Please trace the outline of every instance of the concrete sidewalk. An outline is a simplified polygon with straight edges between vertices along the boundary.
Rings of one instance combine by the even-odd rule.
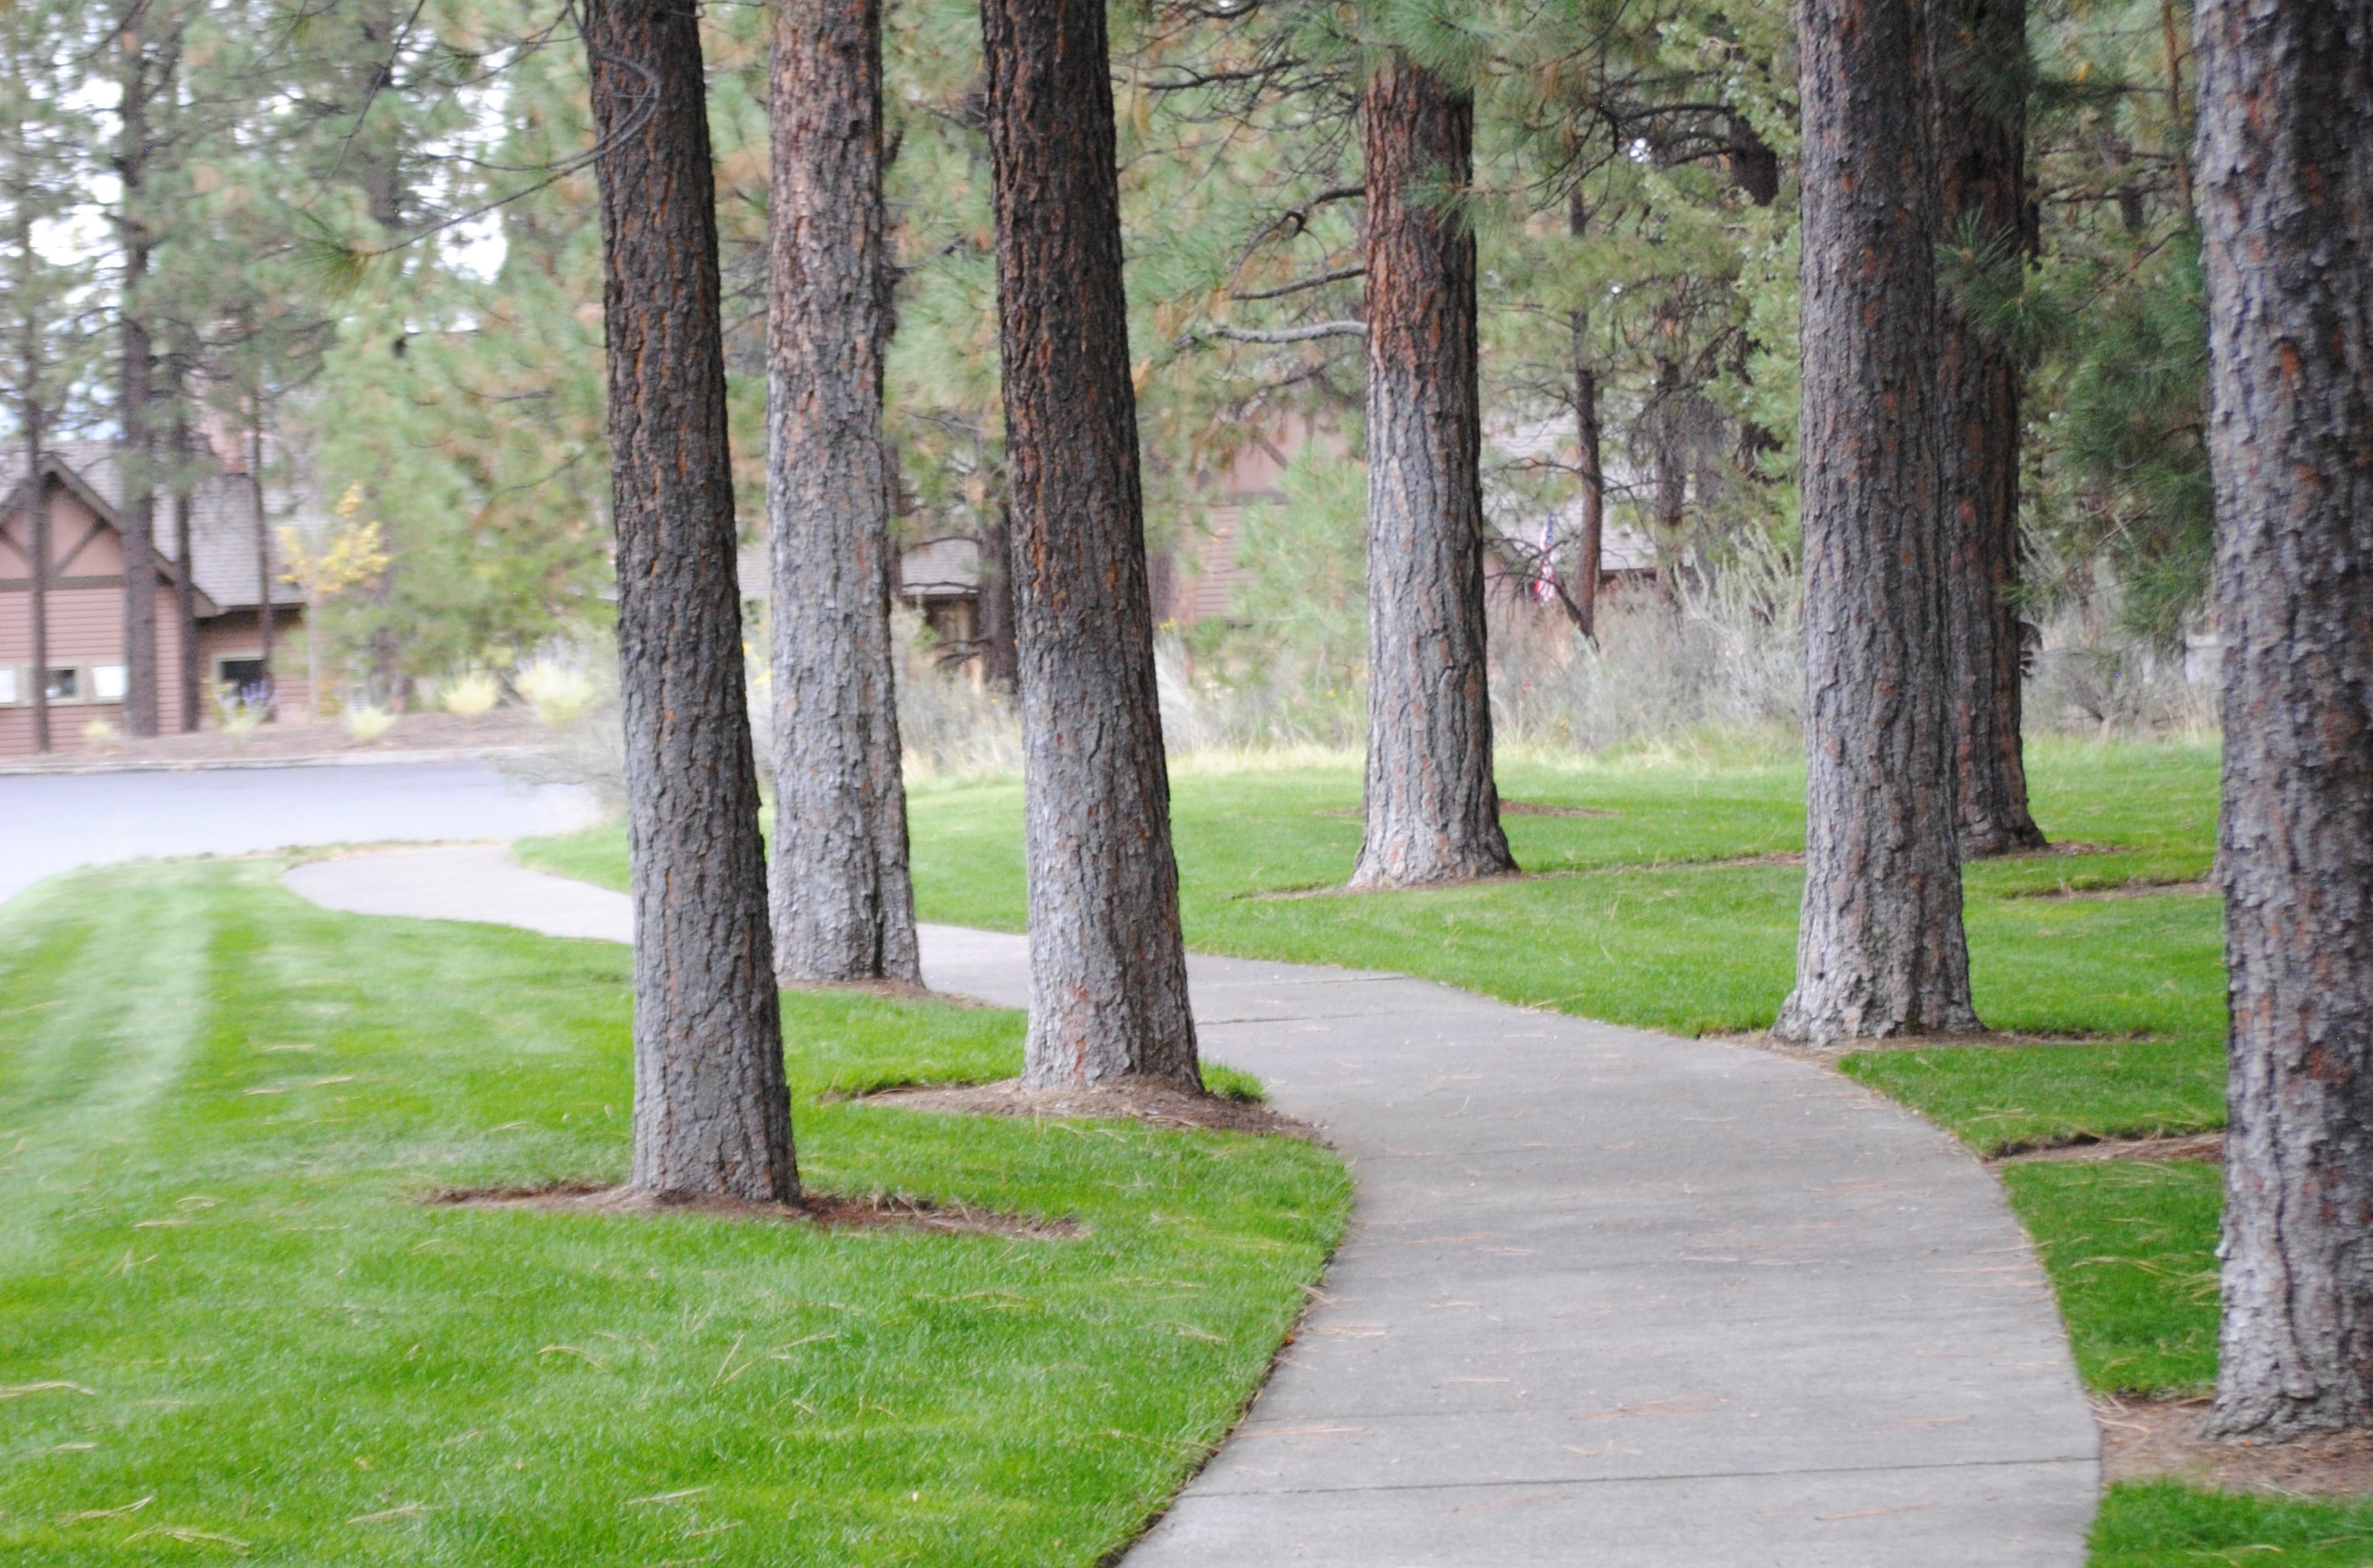
[[[1947,1136],[1829,1071],[1765,1053],[1531,1012],[1400,977],[1198,957],[1193,992],[1207,1055],[1261,1075],[1280,1108],[1322,1124],[1359,1177],[1354,1226],[1308,1318],[1242,1428],[1127,1560],[1131,1568],[1502,1568],[1569,1563],[1613,1568],[2078,1568],[2098,1487],[2098,1439],[2045,1280],[1992,1176]],[[574,936],[626,938],[625,896],[521,870],[494,847],[354,857],[297,868],[289,885],[320,904],[367,913],[498,921]],[[1026,994],[1025,947],[1015,936],[926,927],[925,968],[933,987],[1018,1007]]]

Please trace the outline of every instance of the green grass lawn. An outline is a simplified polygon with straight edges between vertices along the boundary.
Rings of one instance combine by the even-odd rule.
[[[427,1185],[619,1172],[626,1096],[623,955],[595,947],[310,912],[244,866],[112,873],[41,891],[74,919],[9,910],[0,928],[0,1049],[17,1171],[35,1174],[41,1200],[0,1220],[7,1293],[6,1379],[81,1384],[9,1401],[43,1422],[14,1439],[0,1539],[70,1561],[162,1523],[283,1546],[293,1558],[503,1561],[754,1546],[732,1524],[786,1521],[813,1548],[864,1542],[869,1562],[1086,1562],[1129,1529],[1241,1400],[1343,1214],[1340,1170],[1303,1148],[1175,1134],[965,1125],[812,1100],[819,1087],[1011,1072],[1018,1031],[1010,1015],[790,998],[803,1160],[812,1180],[1084,1218],[1088,1242],[1022,1243],[426,1210],[401,1199]],[[1801,848],[1801,773],[1785,756],[1749,749],[1584,761],[1514,756],[1501,770],[1506,797],[1599,813],[1507,819],[1528,879],[1399,895],[1260,897],[1339,883],[1358,843],[1356,761],[1272,769],[1188,766],[1174,780],[1186,923],[1199,950],[1414,972],[1524,1003],[1689,1034],[1763,1027],[1790,985],[1799,872],[1785,863],[1721,864]],[[1968,916],[1978,1006],[1993,1025],[2075,1043],[1862,1052],[1842,1067],[1991,1153],[2078,1138],[2208,1129],[2222,1123],[2223,969],[2217,902],[2196,892],[2094,899],[2054,895],[2202,878],[2213,860],[2216,767],[2210,746],[2044,743],[2031,751],[2038,814],[2052,837],[2113,849],[1971,868]],[[2006,1165],[2005,1183],[2052,1271],[2088,1384],[2138,1394],[2197,1391],[2214,1376],[2215,1171],[2133,1164]],[[2320,1565],[2373,1562],[2373,1507],[2213,1495],[2157,1483],[2111,1489],[2094,1539],[2096,1568],[2157,1568],[2265,1557]],[[1018,784],[925,786],[912,806],[918,898],[926,918],[1011,930],[1023,924]],[[621,886],[625,848],[615,828],[522,847],[532,864]],[[148,979],[116,995],[71,983],[130,941]],[[245,1305],[258,1330],[227,1348],[205,1293]],[[672,1247],[654,1281],[618,1262]],[[158,1500],[124,1516],[56,1521],[139,1500]],[[148,908],[167,884],[182,913]]]
[[[1142,1525],[1250,1395],[1345,1220],[1349,1182],[1331,1154],[1284,1140],[937,1116],[818,1099],[819,1093],[906,1078],[988,1079],[1018,1070],[1020,1019],[1008,1012],[832,996],[785,999],[801,1166],[812,1188],[956,1202],[1083,1224],[1075,1241],[813,1228],[684,1215],[625,1217],[424,1206],[415,1198],[450,1186],[620,1178],[628,1158],[628,964],[622,949],[492,929],[336,916],[286,895],[270,860],[125,868],[58,880],[0,910],[0,1557],[24,1564],[171,1562],[232,1553],[283,1563],[762,1563],[1093,1564]]]
[[[1533,1005],[1688,1034],[1768,1026],[1791,982],[1800,871],[1790,864],[1718,864],[1802,847],[1801,772],[1784,756],[1747,751],[1584,761],[1514,756],[1501,770],[1506,798],[1606,814],[1506,817],[1526,879],[1405,894],[1266,899],[1257,894],[1330,885],[1347,874],[1359,837],[1357,762],[1292,768],[1182,767],[1173,786],[1188,940],[1202,951],[1402,970]],[[2036,811],[2052,837],[2117,851],[2012,860],[1970,868],[1967,911],[1977,1003],[1995,1027],[2080,1043],[1862,1052],[1843,1070],[1948,1126],[1985,1153],[2100,1136],[2196,1131],[2222,1125],[2224,1002],[2220,910],[2213,895],[2072,899],[2052,895],[2201,879],[2212,864],[2217,778],[2213,746],[2040,742],[2030,749]],[[2102,1388],[2192,1389],[2210,1377],[2214,1306],[2197,1290],[2215,1222],[2214,1182],[2196,1188],[2184,1219],[2145,1205],[2170,1240],[2147,1242],[2125,1208],[2198,1167],[2149,1167],[2129,1183],[2113,1168],[2036,1167],[2011,1172],[2013,1196],[2058,1270],[2088,1375]],[[1024,922],[1018,783],[919,789],[912,808],[918,896],[926,918],[1012,930]],[[531,861],[615,885],[625,881],[624,837],[615,828],[526,846]],[[2096,1260],[2130,1256],[2129,1278]],[[2133,1289],[2097,1289],[2114,1276]]]
[[[2003,1168],[2005,1182],[2019,1215],[2033,1235],[2063,1308],[2080,1372],[2090,1387],[2108,1392],[2156,1395],[2205,1393],[2215,1377],[2218,1305],[2215,1258],[2222,1172],[2206,1163],[2110,1162],[2101,1164],[2017,1163]]]
[[[1800,870],[1789,865],[1722,866],[1704,863],[1802,849],[1802,771],[1789,759],[1752,752],[1586,761],[1514,756],[1500,771],[1507,799],[1610,813],[1594,817],[1508,816],[1511,844],[1531,878],[1416,893],[1268,899],[1258,894],[1338,884],[1349,872],[1360,836],[1358,763],[1260,771],[1186,766],[1173,782],[1186,931],[1198,951],[1399,970],[1532,1005],[1689,1035],[1767,1027],[1791,985]],[[1864,1054],[1845,1070],[1933,1117],[1986,1152],[2094,1136],[2201,1130],[2222,1124],[2224,1000],[2219,907],[2212,895],[2065,901],[2037,894],[2204,877],[2213,860],[2217,765],[2211,746],[2037,743],[2032,759],[2038,815],[2053,837],[2117,847],[2119,853],[1987,862],[1968,874],[1968,920],[1977,1005],[1993,1027],[2109,1043]],[[1011,783],[918,789],[911,802],[918,902],[926,919],[1005,930],[1024,926],[1020,785]],[[625,837],[615,827],[524,847],[530,863],[614,886],[625,885]]]
[[[1708,864],[1802,848],[1801,772],[1789,756],[1749,750],[1582,761],[1511,757],[1500,768],[1504,797],[1609,813],[1585,817],[1509,815],[1508,832],[1530,879],[1412,894],[1269,900],[1254,895],[1339,883],[1358,846],[1358,763],[1259,771],[1187,765],[1173,780],[1184,913],[1190,942],[1202,951],[1400,970],[1529,1004],[1687,1034],[1766,1027],[1791,985],[1799,871],[1790,866]],[[2048,895],[2204,878],[2213,864],[2217,775],[2213,745],[2109,745],[2044,741],[2029,748],[2036,813],[2052,837],[2115,851],[1990,862],[1969,870],[1967,919],[1979,1011],[1993,1027],[2085,1043],[1867,1052],[1846,1059],[1843,1071],[1944,1123],[1985,1153],[2084,1138],[2203,1130],[2222,1125],[2224,1015],[2221,918],[2215,898],[2190,892],[2112,899]],[[2102,1390],[2188,1394],[2214,1379],[2217,1172],[2202,1164],[2035,1164],[2005,1166],[2005,1183],[2055,1281],[2086,1381]],[[2264,1557],[2321,1565],[2373,1562],[2373,1508],[2214,1496],[2175,1485],[2112,1488],[2096,1534],[2096,1568],[2149,1568]],[[1024,923],[1018,783],[919,789],[912,806],[918,896],[927,919],[1013,930]],[[530,847],[527,858],[553,869],[622,886],[624,837],[609,830]]]
[[[2092,1537],[2089,1568],[2228,1568],[2240,1564],[2279,1564],[2281,1568],[2363,1568],[2373,1560],[2373,1504],[2217,1494],[2169,1482],[2122,1483],[2108,1490]]]

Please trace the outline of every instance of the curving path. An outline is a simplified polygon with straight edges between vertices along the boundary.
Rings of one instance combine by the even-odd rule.
[[[1831,1072],[1770,1054],[1534,1012],[1394,976],[1198,957],[1192,991],[1208,1054],[1261,1075],[1280,1107],[1321,1123],[1358,1173],[1356,1221],[1298,1338],[1238,1432],[1128,1559],[1128,1568],[1503,1568],[1561,1564],[1633,1568],[2078,1568],[2098,1485],[2098,1440],[2044,1278],[1992,1177],[1948,1137]],[[572,936],[627,939],[625,896],[523,870],[496,846],[358,856],[295,869],[289,885],[319,904],[366,913],[497,921]],[[1019,1007],[1027,992],[1022,938],[928,926],[924,966],[933,987]]]

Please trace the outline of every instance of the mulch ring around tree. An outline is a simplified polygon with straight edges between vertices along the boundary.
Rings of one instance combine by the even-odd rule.
[[[2038,1047],[2069,1047],[2164,1043],[2164,1036],[2143,1034],[2108,1034],[2098,1033],[2038,1034],[2012,1031],[1989,1031],[1973,1034],[1926,1034],[1843,1040],[1824,1044],[1801,1044],[1776,1040],[1767,1030],[1743,1033],[1712,1033],[1701,1037],[1719,1042],[1750,1047],[1794,1059],[1833,1065],[1846,1056],[1872,1052],[1939,1050],[1975,1047],[1993,1049]]]
[[[1324,1142],[1318,1129],[1260,1104],[1185,1090],[1161,1080],[1128,1078],[1083,1088],[1031,1088],[1017,1079],[970,1085],[899,1085],[852,1096],[860,1103],[926,1111],[1030,1118],[1128,1120],[1163,1128],[1194,1129],[1289,1137],[1314,1143]]]
[[[2361,1430],[2305,1435],[2272,1442],[2237,1442],[2207,1438],[2202,1433],[2211,1408],[2207,1398],[2144,1399],[2095,1395],[2093,1404],[2103,1439],[2104,1480],[2110,1481],[2169,1478],[2224,1492],[2342,1496],[2373,1493],[2373,1432]]]
[[[2003,896],[2015,899],[2054,902],[2107,901],[2153,897],[2221,895],[2222,888],[2212,881],[2191,879],[2158,879],[2138,878],[2104,886],[2075,887],[2066,886],[2009,893]]]
[[[906,1229],[1034,1240],[1071,1240],[1086,1235],[1086,1228],[1071,1221],[1035,1219],[958,1204],[940,1204],[881,1193],[862,1196],[810,1191],[789,1204],[707,1196],[662,1196],[626,1188],[582,1183],[555,1183],[537,1186],[438,1190],[419,1199],[429,1206],[531,1210],[627,1216],[696,1215],[762,1223],[813,1224],[830,1230]]]
[[[2224,1133],[2217,1131],[2149,1137],[2091,1139],[2040,1146],[2012,1149],[1995,1156],[1997,1163],[2184,1163],[2221,1164],[2224,1156]]]

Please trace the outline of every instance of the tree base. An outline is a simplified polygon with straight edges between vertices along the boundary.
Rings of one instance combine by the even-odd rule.
[[[1964,865],[1978,860],[2043,851],[2051,848],[2049,839],[2032,821],[1992,823],[1980,826],[1964,824],[1958,839],[1958,857]]]
[[[1876,1005],[1864,1000],[1838,996],[1807,1000],[1801,988],[1789,995],[1771,1028],[1771,1038],[1783,1044],[1828,1047],[1846,1041],[1895,1039],[1920,1036],[1965,1036],[1986,1033],[1985,1026],[1968,1004],[1937,1000],[1920,1010]]]

